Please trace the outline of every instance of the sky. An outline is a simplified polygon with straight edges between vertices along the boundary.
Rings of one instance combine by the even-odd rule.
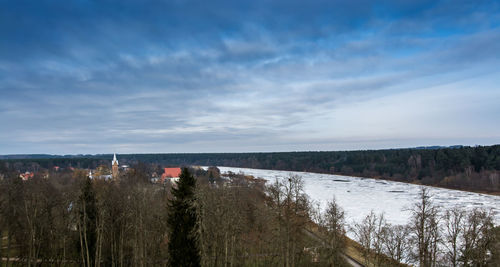
[[[308,151],[375,149],[440,145],[488,145],[500,143],[500,1],[462,0],[436,1],[298,1],[294,0],[210,1],[162,1],[102,0],[48,1],[0,0],[0,154],[50,153],[56,154],[218,152]]]

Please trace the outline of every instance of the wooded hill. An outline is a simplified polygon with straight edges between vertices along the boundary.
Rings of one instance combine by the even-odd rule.
[[[313,152],[242,153],[204,153],[182,154],[125,154],[119,155],[121,163],[135,163],[140,161],[155,164],[159,166],[170,165],[174,166],[185,165],[220,166],[255,168],[279,170],[316,172],[376,178],[440,186],[457,189],[493,192],[500,192],[500,145],[489,146],[437,148],[423,148],[353,151]],[[10,159],[6,161],[10,167],[15,165],[15,169],[32,168],[34,163],[43,168],[50,168],[57,165],[61,167],[70,166],[84,168],[94,168],[100,164],[108,163],[112,155],[86,155],[81,158],[73,156],[50,156],[51,158]]]

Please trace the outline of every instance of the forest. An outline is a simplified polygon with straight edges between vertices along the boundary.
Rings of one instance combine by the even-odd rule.
[[[317,246],[319,241],[302,231],[311,225],[311,206],[301,187],[301,181],[296,179],[286,184],[276,184],[267,189],[261,180],[234,174],[229,185],[226,179],[221,179],[218,168],[212,168],[207,171],[196,168],[183,170],[179,185],[169,182],[163,184],[151,183],[149,177],[151,170],[149,165],[142,164],[122,173],[119,180],[90,179],[84,170],[51,172],[49,178],[38,175],[23,182],[14,169],[3,169],[0,185],[0,258],[5,266],[229,266],[307,266],[316,254],[303,249]],[[342,267],[345,263],[340,256],[340,247],[330,248],[325,245],[321,260],[315,259],[322,266],[327,266],[329,262]],[[190,199],[183,199],[187,195],[182,174],[192,178]],[[176,253],[185,258],[199,258],[198,263],[180,263],[174,261]],[[336,230],[335,238],[343,238],[340,227],[323,231],[326,237]],[[195,221],[186,221],[182,211],[192,211],[189,216]],[[181,240],[192,236],[192,246]],[[194,253],[189,257],[185,256],[190,247]],[[183,226],[192,224],[192,229],[183,230]],[[275,197],[265,197],[269,189]],[[174,210],[174,205],[180,205],[180,209]]]
[[[439,147],[404,149],[372,150],[358,151],[292,152],[260,153],[205,153],[183,154],[126,154],[120,155],[121,162],[132,164],[139,162],[171,166],[189,165],[241,167],[280,170],[301,171],[336,174],[384,179],[428,185],[438,186],[455,189],[496,193],[500,193],[500,144],[491,146],[477,146],[473,147],[457,146],[446,148]],[[108,161],[113,155],[58,156],[48,155],[19,155],[17,156],[3,156],[4,160],[9,166],[13,166],[20,171],[28,170],[33,171],[40,167],[49,169],[55,166],[65,167],[70,166],[81,168],[94,168]]]
[[[299,176],[291,176],[283,181],[267,181],[254,177],[231,173],[223,177],[217,167],[205,169],[194,167],[184,168],[178,183],[152,183],[149,178],[156,165],[142,163],[133,166],[116,179],[90,179],[85,170],[50,171],[49,176],[36,174],[33,178],[23,181],[15,169],[4,166],[0,171],[0,257],[5,266],[271,266],[349,266],[348,259],[355,260],[367,266],[405,266],[401,262],[416,264],[423,266],[497,266],[500,262],[500,228],[495,228],[491,211],[480,209],[466,211],[459,208],[445,211],[433,204],[432,197],[424,188],[411,208],[412,216],[406,225],[389,225],[382,214],[369,213],[362,222],[352,224],[345,221],[345,213],[333,198],[323,211],[304,192],[304,180]],[[346,237],[347,232],[353,233],[356,242]]]

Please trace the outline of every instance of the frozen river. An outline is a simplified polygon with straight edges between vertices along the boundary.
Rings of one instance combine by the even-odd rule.
[[[304,181],[305,191],[311,199],[319,203],[321,208],[325,207],[328,200],[335,198],[337,202],[346,212],[347,223],[360,222],[372,209],[377,214],[383,212],[388,222],[392,224],[407,224],[410,214],[407,210],[418,199],[419,185],[389,181],[345,176],[313,173],[241,168],[225,167],[219,167],[222,173],[230,171],[236,173],[242,172],[246,174],[272,181],[285,178],[292,174],[301,176]],[[442,209],[446,209],[458,206],[468,209],[472,209],[476,207],[491,208],[495,215],[495,223],[500,225],[500,196],[495,196],[440,188],[428,187],[435,203]]]

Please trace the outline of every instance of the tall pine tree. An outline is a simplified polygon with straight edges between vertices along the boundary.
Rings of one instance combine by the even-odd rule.
[[[169,216],[167,221],[169,228],[169,243],[168,247],[169,257],[169,266],[200,266],[200,256],[198,244],[198,235],[196,229],[197,223],[195,201],[195,190],[196,180],[189,172],[187,168],[183,168],[176,188],[172,188],[173,197],[170,201],[169,206]]]

